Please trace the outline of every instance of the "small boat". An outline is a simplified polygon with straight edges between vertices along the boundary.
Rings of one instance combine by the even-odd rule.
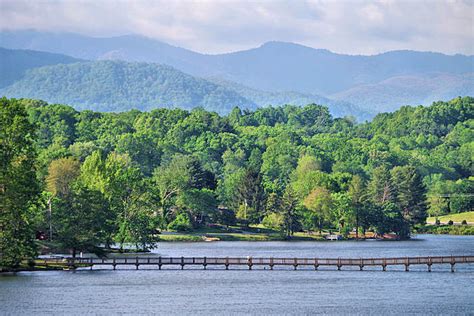
[[[205,236],[204,235],[203,240],[207,242],[215,241],[219,241],[221,240],[217,237],[207,237]]]
[[[327,240],[341,240],[343,239],[342,235],[334,234],[329,234],[331,235],[326,235],[324,238]]]

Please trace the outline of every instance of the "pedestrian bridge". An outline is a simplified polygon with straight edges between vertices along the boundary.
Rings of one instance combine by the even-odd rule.
[[[201,267],[205,269],[210,266],[222,267],[227,270],[231,267],[244,267],[250,270],[255,267],[259,267],[268,268],[272,270],[277,267],[290,267],[296,270],[300,267],[310,267],[316,270],[320,267],[333,267],[340,271],[343,267],[358,267],[361,271],[366,267],[380,266],[384,272],[390,266],[403,266],[407,272],[410,266],[425,265],[430,273],[432,265],[446,265],[450,266],[451,272],[455,272],[455,266],[461,264],[469,264],[474,263],[474,256],[445,256],[411,257],[363,258],[307,258],[247,257],[166,257],[146,256],[140,257],[136,257],[87,258],[47,258],[38,260],[46,266],[50,265],[65,264],[68,268],[73,269],[78,267],[99,268],[111,267],[114,271],[117,267],[124,266],[131,267],[137,270],[141,267],[155,267],[160,270],[164,267],[171,267],[183,269],[186,267]]]

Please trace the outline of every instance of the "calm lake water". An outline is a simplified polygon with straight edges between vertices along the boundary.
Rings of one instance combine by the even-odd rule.
[[[316,271],[308,269],[294,270],[240,270],[236,268],[226,271],[221,268],[204,270],[121,270],[24,272],[14,275],[0,276],[0,315],[85,314],[125,314],[142,315],[152,314],[175,315],[192,314],[373,314],[381,315],[394,314],[447,314],[474,315],[474,265],[456,266],[456,273],[451,273],[448,266],[434,266],[431,273],[426,272],[426,267],[411,267],[409,272],[404,272],[402,267],[389,267],[387,272],[382,272],[380,267],[361,272],[357,271],[326,269]],[[153,255],[172,256],[243,256],[306,257],[361,257],[447,255],[474,255],[474,236],[441,236],[419,235],[414,240],[403,242],[384,242],[376,241],[354,242],[227,242],[193,243],[160,243]]]

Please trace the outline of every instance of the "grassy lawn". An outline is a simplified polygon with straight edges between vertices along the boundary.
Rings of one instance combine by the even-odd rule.
[[[440,216],[438,217],[441,223],[446,223],[451,220],[455,223],[460,223],[464,220],[465,220],[469,223],[474,224],[474,211],[470,211],[472,212],[466,212],[454,214],[444,215],[446,216]],[[436,217],[430,217],[426,220],[428,224],[434,224],[436,220]]]
[[[252,225],[249,227],[243,227],[233,226],[229,227],[221,226],[206,227],[197,229],[190,232],[179,232],[181,233],[164,232],[159,235],[160,241],[187,241],[191,242],[206,241],[231,241],[271,241],[288,240],[278,232],[279,231],[267,228],[261,225]],[[301,232],[297,232],[289,240],[324,240],[321,236],[314,234],[310,234]]]

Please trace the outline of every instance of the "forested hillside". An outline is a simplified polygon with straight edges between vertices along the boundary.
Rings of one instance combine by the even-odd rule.
[[[228,113],[234,105],[247,109],[253,109],[257,106],[251,101],[242,97],[235,92],[202,79],[188,75],[168,66],[155,64],[137,63],[131,63],[119,61],[97,61],[77,63],[67,65],[62,64],[32,69],[20,80],[1,90],[0,94],[12,97],[23,97],[47,100],[54,103],[65,103],[74,105],[78,109],[92,109],[102,111],[124,111],[132,109],[149,110],[160,107],[171,108],[178,107],[189,110],[195,107],[203,107],[211,111],[216,111],[220,113]]]
[[[381,234],[394,231],[400,238],[408,237],[412,227],[423,224],[428,214],[437,215],[473,210],[474,204],[473,193],[474,113],[474,100],[471,96],[444,102],[438,102],[429,107],[403,107],[394,113],[380,114],[372,122],[358,125],[348,119],[333,118],[325,107],[315,105],[266,108],[244,113],[237,107],[226,117],[203,110],[159,109],[149,112],[131,111],[120,113],[79,112],[68,106],[25,99],[17,101],[3,98],[1,102],[2,124],[8,127],[2,145],[3,161],[10,161],[9,135],[24,137],[27,144],[33,140],[38,154],[34,167],[37,172],[39,187],[43,192],[33,221],[36,230],[47,231],[47,204],[52,207],[54,233],[66,245],[86,250],[98,243],[133,242],[145,248],[156,240],[155,229],[188,230],[210,223],[233,224],[259,223],[282,231],[285,236],[291,236],[295,231],[306,230],[337,229],[344,235],[357,228],[362,231],[372,229]],[[20,125],[7,123],[12,121],[21,122],[22,110],[30,118],[31,126],[25,123],[25,132],[15,133]],[[5,176],[2,181],[8,184],[18,178]]]
[[[387,79],[377,83],[360,85],[330,96],[331,100],[349,100],[363,109],[372,109],[375,113],[396,111],[401,105],[418,104],[428,104],[435,100],[443,100],[450,99],[454,96],[474,94],[474,72],[468,72],[463,74],[434,73],[423,75],[414,75],[398,76]]]
[[[213,79],[207,80],[191,76],[165,65],[116,61],[100,61],[76,63],[79,61],[65,56],[25,50],[5,50],[8,54],[8,58],[0,60],[0,65],[6,72],[1,76],[8,85],[0,89],[0,95],[11,97],[25,97],[44,100],[49,102],[70,104],[77,109],[89,109],[99,111],[124,111],[132,109],[147,111],[157,108],[181,108],[189,110],[199,107],[222,114],[228,114],[235,105],[250,110],[260,107],[285,104],[302,105],[313,103],[323,104],[328,106],[332,115],[340,117],[347,116],[354,116],[360,121],[372,118],[374,113],[342,101],[335,101],[316,95],[308,95],[292,92],[265,92],[227,81]],[[49,63],[52,65],[44,68],[37,60],[44,55],[49,58],[41,59],[43,63]]]
[[[416,104],[428,105],[435,101],[449,99],[462,95],[474,95],[474,56],[452,55],[431,52],[403,51],[395,51],[369,56],[339,54],[323,49],[317,49],[293,43],[281,42],[267,42],[256,48],[225,54],[203,54],[164,43],[154,39],[133,35],[102,38],[97,38],[69,33],[53,33],[30,31],[2,31],[0,35],[1,46],[19,49],[34,49],[65,54],[78,58],[93,60],[107,59],[166,64],[193,76],[230,81],[259,91],[251,101],[260,105],[259,99],[274,106],[285,104],[284,100],[297,101],[303,99],[309,103],[320,103],[321,98],[331,99],[331,102],[324,102],[338,115],[337,105],[349,104],[370,113],[376,113],[397,110],[401,105]],[[356,117],[365,118],[363,113]]]
[[[2,48],[0,46],[0,89],[11,84],[17,80],[21,79],[24,76],[26,71],[33,68],[49,65],[64,64],[72,63],[81,61],[82,60],[68,56],[57,54],[26,50],[13,50]]]

